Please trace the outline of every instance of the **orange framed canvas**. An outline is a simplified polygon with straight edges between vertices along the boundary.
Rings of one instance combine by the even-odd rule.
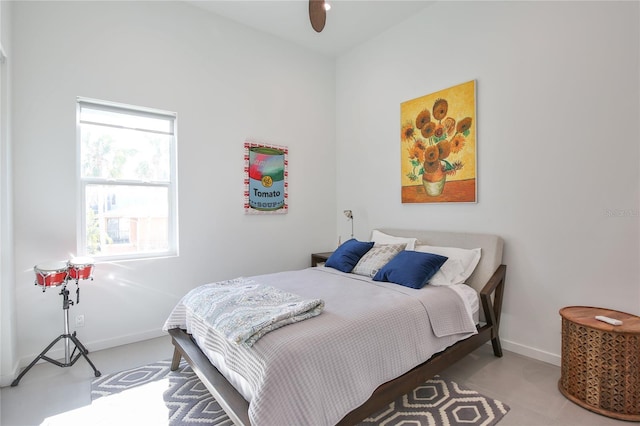
[[[476,85],[476,81],[472,80],[440,91],[401,103],[401,189],[403,203],[477,202]]]

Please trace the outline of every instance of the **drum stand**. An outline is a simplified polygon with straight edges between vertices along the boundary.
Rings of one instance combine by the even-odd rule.
[[[69,291],[66,286],[66,281],[60,293],[63,297],[64,323],[64,333],[51,342],[20,374],[11,384],[12,387],[17,386],[22,377],[41,359],[43,359],[60,367],[68,367],[73,366],[80,356],[84,357],[92,368],[96,377],[100,377],[102,372],[98,371],[87,355],[89,351],[86,349],[76,336],[76,332],[69,334],[69,306],[75,303],[69,300]],[[60,339],[65,339],[65,362],[63,363],[53,359],[45,355]],[[73,350],[70,354],[70,340],[75,344]],[[77,293],[79,298],[79,287]],[[79,352],[76,354],[76,349]]]

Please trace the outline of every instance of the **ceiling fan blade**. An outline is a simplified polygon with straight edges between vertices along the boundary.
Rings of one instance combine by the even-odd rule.
[[[326,21],[326,11],[324,5],[324,0],[309,0],[309,16],[311,24],[314,30],[318,33],[322,31],[325,25]]]

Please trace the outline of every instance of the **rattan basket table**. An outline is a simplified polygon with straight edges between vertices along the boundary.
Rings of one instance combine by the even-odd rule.
[[[561,375],[558,386],[561,393],[575,403],[591,411],[613,418],[630,421],[640,421],[640,317],[618,311],[600,308],[579,306],[570,306],[560,310],[562,321],[562,342]],[[621,320],[624,324],[616,326],[594,319],[599,315]]]

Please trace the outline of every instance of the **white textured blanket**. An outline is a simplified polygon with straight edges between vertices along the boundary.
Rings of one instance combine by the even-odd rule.
[[[418,291],[393,284],[373,281],[369,278],[321,267],[252,277],[254,281],[296,294],[304,298],[325,300],[325,307],[321,315],[273,331],[265,335],[250,348],[231,342],[192,313],[181,302],[176,306],[163,326],[165,330],[177,327],[186,329],[211,360],[224,358],[224,368],[219,368],[242,378],[242,383],[251,389],[243,394],[249,401],[249,417],[253,426],[311,425],[315,426],[334,425],[350,411],[364,403],[378,386],[405,373],[456,342],[476,333],[475,323],[467,313],[463,300],[450,288],[428,286]],[[433,319],[430,310],[439,305],[438,320]]]
[[[192,314],[201,318],[205,323],[225,336],[230,341],[250,347],[265,334],[281,327],[313,317],[320,314],[324,306],[324,302],[319,299],[304,299],[294,294],[280,290],[270,286],[262,285],[252,280],[244,278],[228,280],[204,285],[190,291],[181,302]]]

